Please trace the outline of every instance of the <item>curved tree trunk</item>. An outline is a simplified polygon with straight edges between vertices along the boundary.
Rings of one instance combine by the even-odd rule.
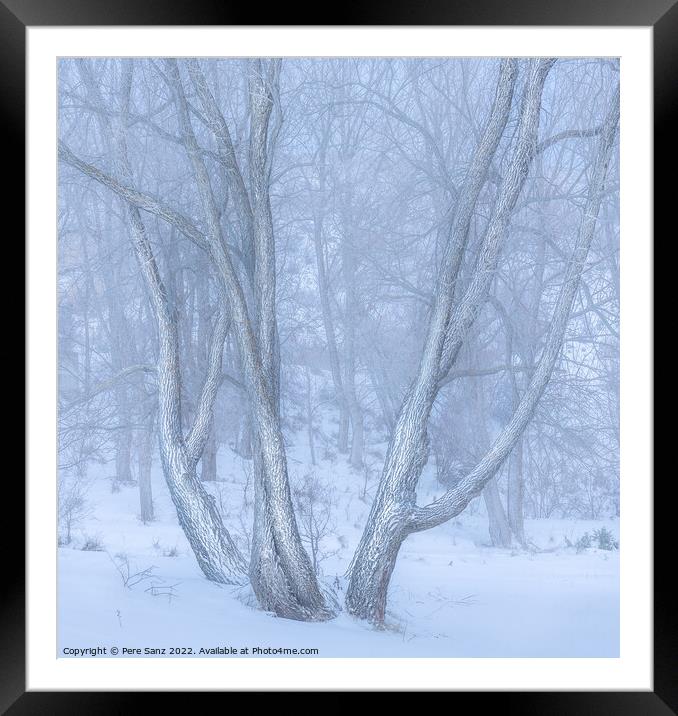
[[[456,279],[460,268],[476,203],[509,116],[516,73],[516,61],[506,59],[502,64],[493,107],[469,169],[458,204],[451,235],[445,248],[424,348],[417,375],[406,395],[394,428],[377,494],[352,563],[346,601],[348,611],[376,623],[383,621],[388,585],[392,568],[380,571],[381,581],[372,579],[368,589],[360,582],[371,570],[369,563],[385,552],[390,555],[408,533],[420,529],[416,505],[416,487],[428,456],[427,424],[441,380],[447,373],[487,297],[510,215],[522,188],[535,150],[543,84],[553,61],[537,61],[531,64],[522,102],[520,122],[511,160],[506,169],[478,256],[476,269],[469,285],[457,305],[453,306]],[[390,528],[384,531],[381,526],[385,519]]]
[[[148,289],[159,336],[158,376],[158,433],[163,470],[179,520],[200,567],[207,578],[221,583],[240,584],[245,582],[246,564],[224,526],[212,497],[205,491],[196,475],[195,468],[204,448],[217,389],[220,382],[223,344],[230,323],[223,313],[218,321],[210,350],[210,364],[193,427],[185,441],[182,431],[181,402],[181,382],[177,320],[168,298],[138,205],[128,197],[123,196],[132,244],[143,279]],[[132,78],[132,63],[126,65],[119,123],[102,122],[103,128],[110,138],[115,157],[116,173],[129,185],[132,176],[129,164],[126,139],[127,120]],[[61,158],[111,188],[118,185],[118,180],[97,170],[74,157],[65,147],[60,147]],[[84,61],[81,65],[83,79],[95,104],[104,108],[97,84]]]
[[[279,394],[279,355],[276,316],[275,250],[269,193],[268,126],[273,103],[272,90],[277,70],[276,60],[266,67],[258,60],[248,61],[248,74],[250,113],[250,194],[242,196],[242,203],[248,206],[254,269],[251,275],[254,318],[250,316],[243,288],[223,240],[219,213],[207,170],[193,130],[177,62],[169,59],[165,65],[173,87],[184,145],[191,162],[208,228],[207,246],[233,317],[253,419],[253,444],[256,502],[250,572],[253,588],[262,607],[284,617],[308,620],[326,619],[332,616],[300,538],[292,504],[285,449],[278,408]],[[226,124],[196,62],[189,60],[188,69],[225,162],[235,177],[241,177]],[[233,178],[232,188],[241,195],[241,181]]]
[[[402,511],[394,508],[392,503],[382,498],[375,501],[374,517],[369,520],[362,536],[359,548],[355,553],[349,569],[350,581],[346,597],[346,605],[348,612],[355,616],[369,621],[378,626],[383,625],[385,619],[388,587],[401,545],[407,535],[407,515]]]
[[[393,540],[387,533],[383,539],[386,545],[374,544],[380,540],[373,526],[381,524],[390,515],[406,533],[425,530],[444,523],[462,512],[473,498],[479,495],[511,453],[532,418],[535,409],[548,383],[561,350],[570,314],[593,237],[603,194],[605,177],[611,156],[619,120],[619,93],[618,88],[601,134],[589,186],[589,190],[572,256],[568,264],[552,317],[545,345],[533,374],[512,416],[485,455],[463,480],[430,505],[418,507],[403,483],[394,472],[385,472],[374,514],[369,522],[356,554],[347,596],[347,604],[351,612],[378,623],[383,620],[388,582],[372,583],[372,591],[367,593],[357,582],[357,576],[363,574],[367,568],[364,561],[392,549]]]

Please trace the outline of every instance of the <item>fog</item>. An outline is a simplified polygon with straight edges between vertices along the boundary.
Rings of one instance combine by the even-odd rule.
[[[61,59],[59,66],[59,543],[63,551],[114,551],[115,520],[129,520],[126,539],[151,543],[158,525],[171,525],[184,560],[206,580],[246,590],[248,608],[299,621],[330,622],[344,613],[379,629],[399,622],[405,607],[390,604],[395,584],[409,588],[402,560],[421,543],[424,556],[455,549],[451,531],[467,524],[471,555],[509,553],[526,560],[558,550],[569,559],[617,552],[619,507],[619,260],[618,61],[607,59],[148,59]],[[427,578],[437,585],[450,579],[431,565]],[[131,556],[111,559],[123,575]],[[609,601],[618,610],[616,586]]]

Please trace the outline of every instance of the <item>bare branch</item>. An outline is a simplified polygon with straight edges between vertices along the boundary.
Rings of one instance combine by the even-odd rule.
[[[119,196],[139,209],[159,217],[173,226],[200,248],[206,251],[208,246],[206,239],[190,219],[148,194],[139,191],[122,183],[109,174],[77,157],[64,142],[59,141],[58,153],[60,160],[73,167],[110,189]]]
[[[510,453],[533,416],[536,407],[548,383],[561,350],[572,307],[594,233],[604,190],[604,182],[613,147],[619,119],[619,92],[618,88],[602,132],[587,201],[581,221],[575,247],[557,300],[544,349],[528,386],[521,398],[513,415],[483,458],[460,484],[426,507],[414,509],[410,517],[410,531],[419,531],[439,525],[460,513],[496,473]]]
[[[88,394],[70,402],[62,408],[62,412],[66,412],[89,402],[95,398],[96,396],[113,388],[121,381],[134,374],[141,373],[155,374],[157,367],[152,365],[140,364],[127,367],[117,373],[113,376],[95,386]]]
[[[224,343],[231,324],[230,317],[222,311],[218,317],[214,329],[208,353],[208,369],[197,405],[196,414],[193,425],[185,441],[189,464],[195,465],[201,457],[208,439],[213,417],[213,409],[219,387],[222,381],[221,369]]]

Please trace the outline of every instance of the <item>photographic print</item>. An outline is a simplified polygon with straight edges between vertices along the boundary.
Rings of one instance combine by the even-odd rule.
[[[620,63],[616,57],[290,57],[280,58],[65,57],[58,60],[58,463],[57,656],[61,658],[156,657],[619,657],[620,459],[619,431],[620,219],[619,185]]]

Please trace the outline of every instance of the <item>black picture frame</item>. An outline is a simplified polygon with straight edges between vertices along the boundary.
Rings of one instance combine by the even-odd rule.
[[[663,213],[667,219],[675,204],[675,181],[659,181],[659,176],[671,177],[675,170],[678,91],[678,0],[572,0],[548,3],[537,0],[476,0],[472,2],[391,0],[390,4],[364,1],[330,6],[323,17],[301,8],[279,3],[265,10],[266,25],[436,25],[652,26],[654,31],[654,146],[661,149],[654,154],[654,206],[657,226]],[[173,25],[256,25],[262,14],[261,7],[213,0],[168,0],[162,3],[121,0],[0,0],[0,96],[4,134],[5,176],[15,177],[3,190],[6,207],[19,207],[25,200],[25,112],[26,28],[32,26]],[[654,692],[527,692],[455,694],[449,708],[460,708],[458,699],[471,697],[477,709],[481,696],[487,708],[493,701],[504,713],[537,714],[678,714],[678,622],[675,595],[671,588],[672,569],[654,569]],[[0,591],[0,712],[15,716],[26,714],[125,714],[157,708],[158,693],[25,692],[25,567],[22,553],[14,544],[5,556]],[[675,541],[673,503],[668,494],[670,478],[654,485],[654,565],[671,565],[670,544]],[[5,504],[17,507],[3,510],[5,519],[15,519],[16,525],[5,528],[15,539],[23,532],[24,485],[6,471],[3,492]],[[24,225],[23,214],[17,211],[19,220],[11,239],[15,245]],[[182,694],[172,693],[173,708],[181,708]]]

